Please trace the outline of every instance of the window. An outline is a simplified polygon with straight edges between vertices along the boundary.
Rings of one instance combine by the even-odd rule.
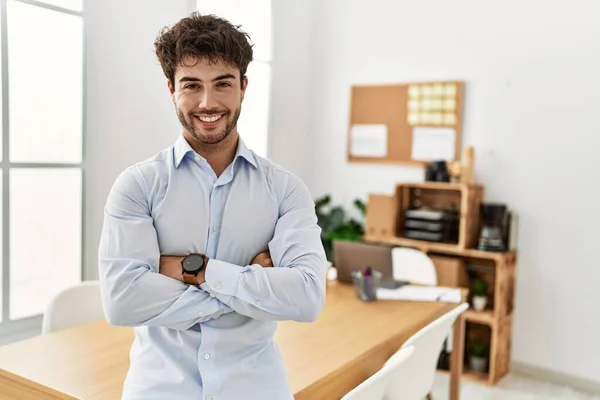
[[[2,121],[1,160],[2,176],[1,183],[0,244],[0,327],[3,334],[11,334],[40,327],[42,314],[52,297],[61,290],[81,281],[83,268],[82,240],[84,159],[83,148],[83,99],[84,93],[82,0],[0,0],[1,63],[2,89],[1,117]]]
[[[248,33],[253,43],[254,61],[250,63],[247,73],[249,83],[242,107],[242,111],[238,124],[240,134],[247,146],[259,155],[265,157],[267,156],[270,107],[270,98],[272,50],[272,43],[271,0],[197,0],[197,9],[203,14],[213,14],[226,19],[235,25],[241,25],[241,29]]]

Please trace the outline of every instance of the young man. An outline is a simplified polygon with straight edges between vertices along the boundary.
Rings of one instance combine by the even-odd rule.
[[[293,399],[280,352],[273,339],[278,320],[314,321],[324,305],[326,263],[312,198],[304,184],[293,174],[249,151],[238,135],[237,122],[248,81],[245,74],[253,53],[247,35],[223,19],[195,13],[161,32],[155,43],[155,50],[168,81],[168,88],[182,126],[182,133],[173,146],[160,152],[152,158],[126,169],[117,179],[108,197],[99,254],[99,267],[105,313],[110,324],[135,327],[135,338],[130,355],[131,362],[122,399],[131,400],[266,400]]]

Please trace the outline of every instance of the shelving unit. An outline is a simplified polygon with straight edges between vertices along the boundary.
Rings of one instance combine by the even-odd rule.
[[[367,242],[419,249],[433,257],[437,256],[457,258],[468,264],[480,265],[486,270],[492,271],[489,278],[488,309],[480,312],[472,309],[467,310],[464,315],[468,331],[469,326],[483,326],[489,328],[490,351],[488,372],[484,373],[470,371],[468,365],[468,356],[465,356],[464,378],[493,385],[509,372],[512,329],[512,319],[516,261],[516,251],[500,252],[491,252],[481,251],[474,248],[479,228],[479,205],[483,197],[483,187],[463,184],[429,183],[397,184],[394,196],[369,195],[366,232],[362,239]],[[460,217],[460,236],[456,244],[423,241],[401,237],[402,212],[407,208],[407,196],[416,189],[421,192],[432,189],[428,196],[434,196],[433,192],[441,191],[441,196],[460,203],[459,213]],[[442,192],[453,192],[446,195]],[[469,348],[465,344],[465,352]],[[469,340],[467,333],[465,340]]]

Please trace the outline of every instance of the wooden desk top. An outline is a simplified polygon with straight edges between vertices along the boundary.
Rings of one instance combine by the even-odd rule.
[[[456,304],[428,302],[379,301],[368,303],[359,301],[355,296],[353,286],[329,282],[326,305],[319,319],[314,323],[280,322],[275,338],[283,352],[288,375],[296,400],[311,400],[339,398],[383,365],[386,359],[394,353],[407,338],[436,318],[455,307]],[[6,399],[59,399],[112,400],[120,397],[129,362],[129,351],[133,337],[133,329],[109,326],[104,320],[0,347],[0,388]]]

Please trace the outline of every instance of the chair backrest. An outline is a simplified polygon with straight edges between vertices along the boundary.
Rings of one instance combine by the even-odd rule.
[[[42,329],[42,334],[44,334],[104,318],[104,314],[102,306],[99,281],[86,281],[66,289],[57,294],[50,302],[43,316]]]
[[[431,390],[434,380],[439,356],[444,340],[450,332],[458,316],[468,309],[468,303],[463,303],[437,319],[419,331],[407,340],[400,350],[405,347],[414,347],[414,352],[411,358],[405,363],[408,373],[394,375],[385,396],[385,400],[408,399],[420,399],[425,397]],[[388,359],[388,363],[392,363],[398,352]]]
[[[360,384],[344,396],[341,400],[383,400],[384,396],[392,378],[404,373],[404,365],[406,365],[406,360],[410,358],[414,350],[411,346],[401,348],[394,356],[394,360],[390,359],[381,369]]]
[[[395,281],[400,281],[409,282],[412,284],[419,284],[433,286],[437,286],[437,275],[434,262],[427,254],[416,249],[400,247],[396,247],[392,249],[392,262],[393,276]]]

